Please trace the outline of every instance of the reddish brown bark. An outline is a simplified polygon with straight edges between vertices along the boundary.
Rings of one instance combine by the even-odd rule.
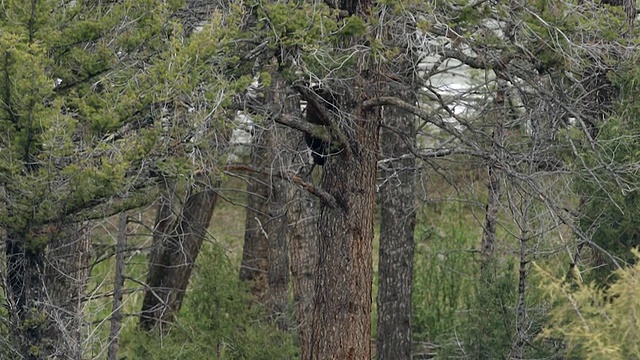
[[[354,130],[351,148],[331,157],[324,167],[322,187],[335,197],[338,206],[334,208],[326,204],[322,204],[318,230],[319,236],[319,255],[316,278],[310,359],[335,359],[346,360],[371,358],[371,324],[372,258],[373,222],[375,202],[375,189],[379,117],[377,112],[368,112],[358,107],[350,111],[355,119],[340,119],[346,122],[344,126]]]

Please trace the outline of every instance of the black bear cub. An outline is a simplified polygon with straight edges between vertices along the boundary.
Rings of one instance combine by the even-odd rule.
[[[305,132],[305,142],[312,152],[312,156],[314,164],[322,166],[326,163],[327,157],[330,151],[330,144],[319,138],[315,137],[311,134]],[[315,93],[320,99],[316,98],[319,105],[323,107],[322,111],[324,111],[328,115],[336,110],[335,101],[331,93],[320,88],[317,87],[313,89]],[[311,102],[307,102],[306,113],[306,121],[313,124],[322,125],[330,125],[322,121],[317,109],[313,106]]]

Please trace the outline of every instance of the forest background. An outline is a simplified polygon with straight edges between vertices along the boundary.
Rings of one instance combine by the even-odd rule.
[[[640,357],[637,327],[638,242],[639,80],[635,1],[587,1],[253,0],[230,1],[186,0],[7,0],[0,2],[0,224],[3,239],[0,272],[0,359],[366,359],[493,358],[526,359],[627,359]]]

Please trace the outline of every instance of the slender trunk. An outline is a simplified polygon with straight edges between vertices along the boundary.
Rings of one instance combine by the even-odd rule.
[[[498,161],[489,164],[488,168],[487,199],[485,220],[482,234],[480,256],[481,254],[481,267],[478,288],[478,295],[481,304],[486,301],[490,301],[489,297],[492,296],[487,291],[492,285],[494,277],[494,254],[497,237],[498,216],[500,207],[500,201],[502,174],[501,173],[499,159],[501,159],[504,135],[504,118],[507,114],[504,108],[506,103],[505,98],[506,94],[504,88],[500,87],[497,92],[494,104],[495,107],[493,115],[496,119],[492,135],[492,151],[494,156]],[[486,317],[492,316],[481,306],[478,310],[480,314],[480,319],[478,325],[478,337],[474,346],[476,354],[480,360],[487,358],[487,350],[485,344],[489,342],[487,338],[488,334],[485,328],[485,324],[490,320]]]
[[[585,243],[584,241],[579,240],[575,253],[571,260],[570,265],[565,278],[566,281],[572,283],[576,280],[574,276],[578,273],[575,272],[578,271],[577,267],[580,262],[582,253]],[[578,208],[581,212],[586,203],[585,197],[581,197],[579,203]]]
[[[497,228],[500,197],[501,173],[499,163],[495,162],[488,165],[488,173],[489,177],[487,187],[488,193],[485,222],[482,235],[481,252],[483,269],[492,260],[496,241],[496,232]],[[505,109],[506,103],[505,99],[506,95],[505,89],[502,85],[498,90],[496,94],[494,115],[497,120],[494,126],[492,137],[492,152],[497,159],[500,159],[503,145],[504,133],[504,117],[508,115]]]
[[[525,345],[527,340],[526,335],[526,304],[525,300],[527,275],[527,242],[528,232],[526,228],[521,231],[520,242],[520,253],[519,274],[518,297],[516,327],[516,339],[512,351],[512,358],[517,359],[523,359]]]
[[[273,200],[269,205],[269,222],[268,227],[269,241],[268,290],[268,305],[272,319],[282,331],[288,331],[290,323],[289,286],[290,279],[289,272],[289,267],[287,225],[287,217],[286,212],[288,189],[291,185],[281,180],[277,180],[274,184],[273,191]]]
[[[495,164],[491,164],[488,168],[489,179],[487,186],[488,194],[485,220],[482,235],[481,252],[483,269],[492,260],[496,241],[496,234],[498,218],[501,177],[500,171]]]
[[[114,288],[112,312],[107,360],[118,360],[119,339],[119,335],[121,327],[122,315],[121,309],[124,283],[125,262],[124,253],[126,248],[127,228],[127,216],[126,212],[121,212],[119,216],[119,224],[115,258],[115,265]]]
[[[518,275],[519,276],[518,287],[518,296],[516,310],[515,332],[511,348],[510,359],[521,359],[525,358],[525,346],[532,341],[527,330],[533,328],[527,318],[526,295],[529,268],[527,256],[529,251],[529,247],[531,222],[535,216],[530,216],[533,209],[534,198],[530,195],[531,193],[514,183],[510,182],[509,190],[513,190],[506,194],[513,219],[519,230],[519,234],[518,238],[520,247]]]
[[[62,227],[51,225],[30,230],[27,235],[9,232],[5,241],[7,260],[7,295],[13,324],[12,331],[19,344],[19,354],[26,359],[40,359],[62,357],[69,359],[80,359],[83,351],[83,329],[81,301],[85,291],[88,274],[88,269],[90,237],[86,228],[79,224],[69,224]],[[46,243],[46,248],[39,248],[33,245],[24,244]]]
[[[414,176],[415,160],[411,158],[390,162],[382,172],[384,182],[380,189],[381,211],[377,307],[378,316],[376,350],[378,359],[405,359],[410,360],[412,339],[411,324],[412,273],[413,268],[415,212],[415,185]],[[405,112],[391,108],[385,110],[385,124],[395,130],[383,129],[381,138],[383,157],[397,157],[410,153],[415,141],[415,118]],[[416,103],[414,98],[411,102]]]
[[[322,187],[336,199],[337,207],[322,203],[319,224],[319,256],[316,277],[310,359],[335,359],[346,360],[371,358],[371,333],[372,249],[377,156],[379,116],[378,111],[368,112],[358,107],[350,112],[354,119],[341,115],[342,129],[351,129],[354,136],[348,140],[349,148],[329,158],[323,172]],[[343,111],[348,109],[348,102],[343,99]]]
[[[289,231],[291,262],[291,270],[296,320],[296,326],[301,352],[301,359],[310,359],[311,349],[311,326],[314,296],[315,280],[315,273],[318,255],[317,220],[319,213],[319,208],[317,199],[304,190],[294,190],[293,199],[288,210]]]
[[[162,331],[165,324],[171,322],[181,306],[191,273],[207,232],[217,199],[216,188],[218,184],[209,184],[203,181],[198,181],[188,196],[180,216],[171,227],[171,231],[168,235],[164,236],[158,252],[151,256],[155,261],[149,264],[149,273],[147,281],[148,288],[145,292],[140,323],[141,329],[150,330],[159,324]],[[207,180],[201,176],[198,180]]]

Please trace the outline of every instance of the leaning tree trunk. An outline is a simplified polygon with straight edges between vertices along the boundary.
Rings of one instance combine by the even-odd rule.
[[[7,260],[7,295],[12,323],[12,334],[20,345],[17,350],[22,358],[31,359],[66,358],[71,359],[81,359],[83,347],[82,299],[85,293],[88,276],[88,264],[90,256],[90,236],[86,228],[80,224],[65,224],[64,226],[50,225],[32,229],[26,234],[8,233],[5,241]],[[33,244],[45,244],[44,248]]]
[[[415,161],[413,156],[385,164],[382,173],[384,182],[380,189],[381,214],[377,304],[378,316],[376,349],[378,359],[411,359],[412,332],[411,327],[413,257],[414,253],[415,199],[415,182],[414,177]],[[415,119],[413,115],[400,110],[390,108],[385,110],[385,124],[392,129],[382,129],[382,152],[384,157],[398,158],[402,155],[410,154],[415,142]],[[409,103],[415,103],[415,99],[409,99]]]
[[[335,359],[346,360],[371,358],[371,325],[372,257],[373,223],[375,203],[375,190],[379,117],[378,112],[368,112],[360,107],[347,109],[348,102],[341,103],[343,112],[348,110],[353,119],[341,115],[342,129],[350,128],[353,132],[347,143],[349,148],[330,158],[324,168],[321,186],[336,199],[335,207],[323,202],[318,226],[319,238],[319,256],[317,268],[312,327],[311,359]],[[356,101],[364,101],[363,94],[357,94]],[[343,135],[350,134],[344,130]]]
[[[147,288],[144,295],[140,318],[140,328],[150,330],[158,324],[162,325],[172,320],[176,312],[180,309],[192,270],[206,234],[218,197],[214,189],[221,184],[217,181],[212,184],[208,177],[201,173],[196,180],[196,188],[192,189],[179,216],[175,217],[173,204],[174,189],[166,183],[162,195],[168,195],[164,198],[161,197],[155,224],[152,249],[149,258],[149,268],[147,278]],[[182,24],[185,38],[189,37],[209,20],[211,16],[222,4],[214,1],[186,0],[181,8],[176,11],[175,16]],[[185,115],[185,111],[180,104],[176,110],[176,125]],[[226,133],[222,138],[226,144]]]
[[[162,331],[165,324],[171,322],[181,306],[191,274],[208,229],[218,196],[215,189],[219,183],[210,184],[203,181],[198,181],[188,195],[181,214],[170,228],[170,232],[159,236],[163,240],[156,244],[159,248],[153,249],[150,256],[147,283],[148,287],[144,295],[140,320],[141,329],[150,330],[159,324]],[[160,206],[158,219],[162,220],[166,213],[166,208]]]

